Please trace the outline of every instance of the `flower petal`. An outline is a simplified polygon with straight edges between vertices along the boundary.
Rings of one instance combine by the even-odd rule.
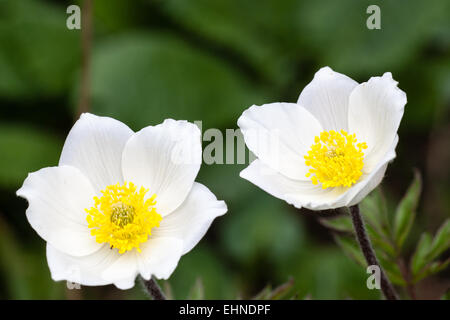
[[[184,200],[191,189],[200,168],[202,153],[200,135],[200,131],[197,126],[186,121],[177,121],[169,119],[159,125],[146,127],[132,136],[125,147],[122,160],[124,179],[150,189],[150,194],[156,194],[156,211],[164,217],[176,209]]]
[[[345,75],[335,72],[330,67],[323,67],[315,75],[313,80],[304,88],[300,95],[297,103],[309,111],[321,124],[325,131],[334,130],[338,131],[342,129],[347,130],[348,126],[348,103],[350,94],[354,88],[359,84]]]
[[[28,175],[22,187],[17,191],[17,195],[26,199],[29,204],[26,214],[28,221],[40,236],[60,251],[76,256],[87,255],[99,249],[101,245],[96,242],[94,237],[90,235],[90,231],[87,225],[85,208],[92,206],[95,193],[88,179],[76,168],[68,166],[45,168]]]
[[[396,157],[395,149],[398,142],[398,135],[396,135],[393,142],[389,148],[388,152],[385,154],[382,160],[378,162],[377,166],[371,170],[371,172],[362,176],[357,184],[353,185],[351,189],[347,191],[346,198],[346,205],[349,206],[354,205],[358,203],[367,195],[380,184],[387,168],[388,163]]]
[[[245,179],[251,182],[270,194],[291,204],[298,208],[304,207],[313,210],[321,210],[339,207],[344,205],[344,200],[340,198],[345,192],[344,188],[333,188],[323,189],[317,185],[313,185],[311,181],[300,181],[291,179],[277,172],[257,159],[250,164],[247,168],[240,172],[240,176]]]
[[[407,101],[405,93],[397,87],[397,82],[392,79],[391,73],[386,73],[381,77],[372,77],[368,82],[360,84],[350,95],[349,110],[349,131],[356,134],[356,138],[361,142],[366,142],[368,147],[365,151],[365,166],[369,172],[380,162],[388,151],[394,140],[404,111],[404,107]]]
[[[184,202],[173,212],[161,221],[159,228],[154,229],[153,235],[155,238],[160,237],[172,237],[181,239],[183,242],[183,250],[182,255],[191,250],[201,239],[205,234],[215,218],[226,213],[227,207],[224,201],[218,201],[215,195],[205,186],[199,183],[194,183],[191,191]]]
[[[140,274],[144,279],[149,280],[152,275],[159,279],[168,279],[175,269],[182,254],[183,246],[183,241],[177,238],[159,237],[152,237],[144,244],[141,247],[142,252],[138,256],[138,266]]]
[[[398,135],[385,155],[383,159],[373,171],[363,174],[358,183],[349,188],[333,188],[323,189],[309,182],[299,181],[292,180],[278,173],[258,160],[253,161],[249,166],[240,173],[241,177],[248,180],[267,192],[278,198],[282,199],[298,208],[304,207],[313,210],[320,210],[333,209],[345,206],[351,206],[357,204],[375,188],[381,182],[387,167],[389,161],[395,158],[395,150],[398,140]]]
[[[47,243],[47,259],[52,278],[55,281],[65,280],[81,284],[87,286],[97,286],[110,284],[112,282],[102,277],[103,270],[105,270],[120,258],[120,254],[115,250],[111,250],[107,244],[105,244],[97,251],[89,255],[81,257],[75,257],[64,253],[58,250],[51,245]]]
[[[120,121],[107,117],[99,117],[92,114],[84,113],[75,124],[69,133],[65,142],[59,163],[61,165],[68,165],[76,167],[81,170],[86,177],[90,180],[97,194],[107,186],[118,183],[123,183],[122,171],[121,166],[122,152],[126,142],[134,132]]]
[[[273,103],[260,106],[252,106],[244,112],[238,120],[238,124],[243,134],[246,145],[262,162],[291,179],[308,180],[305,176],[309,169],[305,165],[304,156],[314,142],[314,137],[320,134],[322,127],[312,114],[305,109],[296,104],[288,103]]]
[[[129,289],[133,287],[135,283],[135,279],[138,273],[138,257],[139,253],[135,250],[133,250],[122,254],[117,253],[119,256],[113,263],[105,268],[101,273],[101,277],[109,282],[113,284],[120,289],[124,290]]]

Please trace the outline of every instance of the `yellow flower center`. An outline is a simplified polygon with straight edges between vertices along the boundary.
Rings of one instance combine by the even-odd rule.
[[[138,190],[134,183],[125,183],[122,185],[119,184],[107,186],[106,189],[101,191],[102,195],[101,197],[94,196],[94,206],[86,210],[88,226],[91,230],[91,235],[95,236],[97,243],[109,243],[111,248],[117,248],[120,254],[135,248],[140,252],[140,244],[147,241],[151,233],[152,228],[157,227],[162,219],[161,215],[157,213],[155,208],[156,200],[155,202],[156,194],[146,199],[145,196],[148,190],[142,187]]]
[[[305,176],[309,177],[314,185],[321,183],[323,189],[331,187],[337,187],[341,186],[348,187],[357,182],[362,173],[364,154],[362,150],[367,148],[366,142],[358,143],[355,134],[350,135],[346,131],[342,130],[339,132],[333,130],[321,132],[320,135],[315,137],[315,142],[304,157],[306,165],[312,167]]]

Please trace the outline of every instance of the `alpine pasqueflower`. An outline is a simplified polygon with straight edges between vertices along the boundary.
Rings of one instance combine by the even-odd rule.
[[[200,168],[202,156],[200,130],[193,124],[186,121],[165,120],[162,124],[147,127],[135,133],[123,123],[108,117],[100,117],[90,114],[83,114],[70,131],[64,145],[58,166],[45,168],[28,175],[22,187],[17,191],[18,195],[28,200],[29,204],[26,215],[31,225],[42,238],[47,241],[47,258],[52,277],[55,281],[66,280],[90,286],[113,284],[122,289],[132,288],[138,274],[148,281],[152,275],[160,279],[167,279],[175,269],[181,256],[191,250],[202,238],[215,218],[226,213],[227,207],[223,201],[219,201],[207,187],[194,181]]]
[[[386,73],[381,77],[373,77],[367,82],[359,84],[345,75],[335,72],[330,67],[324,67],[316,73],[312,82],[307,85],[301,93],[297,103],[273,103],[260,106],[252,106],[244,112],[238,120],[238,124],[243,134],[246,145],[258,157],[239,175],[267,192],[299,208],[303,207],[314,210],[322,210],[354,205],[359,202],[381,182],[388,164],[395,156],[395,149],[398,142],[397,132],[403,113],[406,102],[406,94],[398,88],[390,73]]]

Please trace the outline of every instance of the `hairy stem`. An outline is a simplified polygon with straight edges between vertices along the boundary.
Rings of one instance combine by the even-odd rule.
[[[360,213],[359,206],[355,205],[350,207],[350,212],[357,239],[368,265],[375,265],[379,267],[381,279],[380,280],[381,289],[386,299],[391,300],[398,300],[398,296],[396,292],[378,261],[366,231],[362,217]]]
[[[148,293],[153,299],[154,300],[166,300],[166,296],[164,294],[162,290],[153,277],[149,279],[151,280],[146,280],[142,278],[141,277],[142,283]]]

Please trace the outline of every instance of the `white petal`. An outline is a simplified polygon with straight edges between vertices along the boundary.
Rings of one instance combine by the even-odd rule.
[[[346,190],[342,188],[333,188],[323,189],[317,185],[313,185],[311,181],[301,181],[290,179],[267,166],[257,159],[250,164],[247,168],[240,172],[240,176],[245,179],[251,182],[270,194],[291,204],[298,208],[304,207],[313,210],[321,210],[343,206],[346,201],[342,197]]]
[[[135,279],[138,273],[138,257],[139,253],[135,250],[131,250],[122,254],[116,253],[120,256],[110,265],[106,267],[101,274],[101,277],[107,280],[108,282],[113,283],[120,289],[125,290],[134,287]]]
[[[17,195],[28,200],[29,206],[26,212],[27,219],[39,235],[57,249],[66,253],[77,256],[86,255],[98,250],[100,246],[90,234],[90,230],[87,225],[85,208],[92,207],[95,193],[89,181],[78,169],[68,166],[43,168],[28,175],[22,187],[17,191]]]
[[[159,237],[152,237],[145,244],[141,245],[142,252],[138,254],[138,260],[139,272],[144,279],[149,280],[152,275],[159,279],[168,279],[175,269],[182,254],[183,246],[183,241],[177,238]]]
[[[121,257],[117,250],[111,250],[107,244],[105,244],[97,251],[89,255],[81,257],[74,257],[61,252],[49,244],[47,244],[47,259],[51,273],[52,279],[56,281],[65,280],[81,284],[87,286],[95,286],[111,284],[112,282],[102,277],[102,273]]]
[[[305,109],[296,104],[288,103],[273,103],[260,106],[252,106],[244,112],[238,120],[238,124],[243,134],[246,145],[263,163],[271,167],[289,178],[301,180],[308,180],[305,176],[309,169],[305,165],[304,156],[314,142],[314,137],[320,134],[322,127],[312,114]]]
[[[201,239],[205,234],[215,218],[226,213],[227,207],[224,201],[218,201],[215,195],[205,186],[199,183],[194,183],[191,191],[184,202],[173,212],[162,220],[159,228],[154,229],[154,237],[174,237],[183,240],[183,250],[182,255],[191,250]]]
[[[388,162],[395,158],[395,149],[398,142],[398,135],[396,135],[393,142],[389,148],[388,152],[385,154],[382,160],[378,162],[377,166],[373,168],[371,172],[367,174],[363,174],[358,183],[353,186],[346,194],[347,202],[347,206],[354,205],[358,203],[374,189],[381,183],[382,179],[387,168]]]
[[[150,189],[149,194],[156,194],[156,211],[164,217],[177,208],[184,200],[191,189],[200,168],[202,153],[200,135],[200,130],[194,124],[184,121],[177,121],[169,119],[159,125],[146,127],[132,136],[126,145],[123,154],[123,172],[125,180]]]
[[[90,114],[82,114],[69,133],[65,142],[59,163],[61,165],[69,165],[79,168],[91,182],[96,192],[103,190],[106,186],[118,183],[123,183],[121,162],[123,149],[127,141],[134,132],[120,121],[107,117],[100,117]]]
[[[87,286],[96,286],[113,284],[120,289],[129,289],[134,286],[136,276],[140,272],[143,277],[148,280],[153,274],[156,278],[163,279],[167,279],[174,271],[182,254],[183,244],[181,240],[174,238],[167,238],[161,237],[156,239],[151,238],[145,243],[140,246],[142,252],[140,253],[135,250],[120,254],[115,249],[111,250],[108,244],[104,244],[99,250],[87,256],[79,257],[70,256],[59,251],[50,245],[47,245],[47,258],[52,277],[56,281],[65,280],[77,283]]]
[[[348,126],[348,106],[350,93],[359,84],[345,75],[335,72],[330,67],[323,67],[315,75],[313,80],[304,88],[300,95],[297,103],[306,109],[317,118],[325,130],[336,130],[338,131],[342,129],[347,130]]]
[[[397,82],[393,80],[390,73],[386,73],[381,77],[373,77],[368,82],[360,84],[350,95],[349,112],[349,133],[355,133],[358,141],[367,143],[368,147],[365,151],[365,166],[371,172],[383,158],[388,151],[394,140],[404,111],[404,107],[407,101],[405,93],[397,87]]]

